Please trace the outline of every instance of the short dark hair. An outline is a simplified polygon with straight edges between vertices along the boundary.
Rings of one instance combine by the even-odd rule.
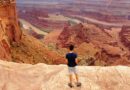
[[[70,45],[69,48],[71,51],[74,50],[74,45]]]

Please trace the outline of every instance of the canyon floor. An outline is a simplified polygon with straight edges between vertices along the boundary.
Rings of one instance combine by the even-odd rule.
[[[121,66],[103,67],[97,67],[81,66],[77,66],[79,74],[81,83],[82,83],[82,87],[78,88],[80,87],[69,88],[67,85],[69,81],[68,76],[67,66],[65,65],[50,65],[42,64],[40,63],[35,65],[27,64],[22,64],[10,62],[2,61],[0,59],[0,73],[2,73],[0,76],[0,90],[55,90],[53,89],[58,90],[129,90],[130,86],[130,67],[125,66]]]

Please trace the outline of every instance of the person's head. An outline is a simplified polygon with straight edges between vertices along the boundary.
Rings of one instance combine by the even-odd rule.
[[[74,49],[74,45],[70,45],[69,48],[70,51],[73,51]]]

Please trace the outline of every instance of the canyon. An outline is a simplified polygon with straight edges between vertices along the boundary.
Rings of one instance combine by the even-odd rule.
[[[95,23],[98,24],[107,24],[104,26],[109,26],[109,27],[113,26],[120,27],[124,25],[130,25],[130,18],[129,20],[130,14],[130,7],[129,9],[130,4],[129,0],[107,0],[81,0],[83,1],[75,0],[68,1],[64,0],[58,1],[55,0],[50,2],[51,1],[40,0],[34,3],[33,3],[34,1],[33,0],[23,1],[18,0],[17,3],[18,11],[20,18],[24,19],[28,21],[32,24],[40,28],[44,29],[48,31],[58,29],[62,29],[67,22],[72,23],[78,23],[74,21]],[[51,16],[53,16],[56,18],[61,18],[62,15],[62,21],[57,19],[58,20],[50,20]],[[70,19],[65,19],[64,21],[64,18],[72,18]],[[37,7],[33,7],[34,4]],[[37,13],[34,13],[35,12]],[[111,24],[112,23],[114,24]]]
[[[65,55],[65,54],[67,51],[68,46],[72,44],[75,45],[76,48],[75,53],[76,51],[79,55],[79,59],[81,59],[81,65],[89,65],[87,64],[94,65],[101,65],[105,66],[114,65],[128,65],[130,64],[129,57],[129,50],[126,46],[125,44],[129,45],[129,42],[126,42],[128,37],[127,38],[125,37],[126,35],[129,36],[129,32],[128,34],[126,30],[123,30],[125,26],[121,28],[116,28],[106,29],[101,27],[97,25],[91,24],[84,24],[80,23],[80,24],[73,25],[69,25],[65,27],[64,28],[60,33],[58,31],[54,31],[52,32],[46,36],[45,35],[45,40],[43,40],[46,45],[50,45],[51,44],[56,46],[54,50],[59,50],[60,54]],[[121,32],[123,31],[124,33]],[[60,49],[63,48],[65,49]],[[56,39],[53,39],[54,38]]]
[[[35,64],[39,62],[42,62],[50,64],[57,63],[57,64],[63,62],[64,62],[64,58],[56,53],[57,52],[52,52],[47,48],[38,40],[27,34],[25,29],[20,28],[20,24],[19,24],[17,15],[16,10],[16,5],[15,1],[12,1],[8,0],[6,1],[2,1],[0,4],[0,51],[3,53],[0,53],[0,58],[3,60],[12,61],[22,63],[28,63]]]
[[[73,44],[76,46],[76,50],[75,50],[79,55],[80,62],[79,65],[99,65],[103,66],[116,65],[129,65],[130,63],[129,59],[130,55],[129,49],[128,48],[129,42],[126,37],[127,30],[123,30],[128,27],[126,26],[115,27],[106,25],[105,28],[102,23],[99,23],[103,25],[100,25],[96,23],[90,23],[84,22],[84,23],[76,18],[65,17],[62,15],[47,14],[46,12],[51,12],[50,10],[46,10],[40,13],[39,9],[34,9],[34,10],[30,12],[33,8],[29,6],[27,7],[31,8],[27,12],[29,13],[25,13],[24,9],[22,9],[23,15],[25,18],[18,20],[18,18],[16,12],[16,3],[9,1],[11,2],[2,3],[1,6],[1,29],[2,33],[0,34],[1,36],[1,49],[4,53],[1,54],[1,59],[11,60],[12,61],[22,63],[27,63],[34,64],[38,63],[57,64],[65,63],[65,59],[64,57],[67,52],[67,49],[68,45]],[[66,22],[61,28],[58,23],[59,28],[54,28],[55,30],[50,31],[44,30],[40,28],[30,22],[29,21],[35,19],[29,16],[32,15],[33,17],[37,17],[37,14],[40,18],[42,16],[47,17],[43,19],[46,20],[50,20],[54,21],[54,23],[58,21],[66,21]],[[8,4],[13,8],[9,10]],[[41,26],[42,24],[43,23],[49,24],[46,22],[42,21]],[[69,22],[66,20],[71,20],[74,22]],[[35,14],[31,14],[35,11],[36,10]],[[27,18],[25,14],[29,15]],[[21,9],[18,9],[18,12],[20,15],[19,10]],[[17,8],[19,6],[19,2],[18,4]],[[40,22],[36,20],[35,22]],[[4,9],[8,9],[7,11]],[[129,32],[128,34],[127,36],[129,36]],[[30,20],[26,20],[29,19],[30,17]]]
[[[66,17],[63,15],[51,15],[51,18],[46,18],[46,20],[54,20],[54,22],[46,22],[35,19],[39,13],[35,12],[35,11],[28,14],[28,19],[23,13],[22,19],[18,20],[18,16],[16,12],[16,0],[0,0],[0,60],[0,90],[55,90],[53,89],[60,90],[104,90],[130,90],[130,60],[129,62],[130,56],[129,48],[130,41],[129,36],[130,38],[130,29],[129,25],[125,25],[118,27],[110,27],[93,23],[79,22],[78,18]],[[79,75],[80,81],[83,85],[81,87],[77,87],[71,88],[67,85],[69,81],[68,76],[68,69],[65,64],[65,60],[64,56],[68,51],[67,49],[70,44],[74,44],[76,48],[75,47],[75,52],[77,52],[79,56],[80,63],[77,67]],[[39,28],[42,25],[46,25],[48,24],[52,24],[52,30],[48,30],[48,27],[43,29]],[[64,2],[60,1],[60,5],[62,3],[67,3],[71,0],[63,0]],[[90,2],[88,4],[92,3],[98,0],[85,0]],[[60,0],[48,0],[48,2],[53,1],[53,4]],[[124,2],[119,0],[117,6]],[[59,22],[55,24],[55,20],[59,20],[64,23]],[[123,16],[119,21],[123,19],[123,21],[127,22]],[[72,20],[71,23],[66,22],[66,18],[68,20]],[[23,1],[22,4],[28,3],[27,1]],[[108,6],[114,4],[109,4],[113,1],[109,1]],[[77,0],[74,2],[78,4],[79,0]],[[106,0],[99,0],[103,3]],[[84,4],[84,0],[79,3]],[[43,9],[43,13],[41,16],[46,12]],[[126,1],[129,6],[129,2]],[[115,23],[115,19],[111,19],[114,21]],[[124,9],[127,5],[123,7]],[[44,17],[49,17],[45,15]],[[109,23],[112,21],[110,19]],[[32,17],[29,16],[32,14]],[[57,24],[59,24],[57,28]],[[72,0],[71,3],[74,1]],[[38,25],[35,24],[38,23]]]

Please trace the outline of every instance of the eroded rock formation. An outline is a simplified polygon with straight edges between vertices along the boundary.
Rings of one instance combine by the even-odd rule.
[[[63,57],[55,52],[49,50],[43,43],[31,36],[24,32],[24,29],[23,32],[22,37],[20,41],[19,46],[15,45],[13,45],[11,46],[11,50],[12,58],[14,62],[23,63],[35,64],[38,63],[55,64],[60,64],[65,62],[65,61],[64,57]]]
[[[11,52],[10,48],[10,44],[13,42],[19,42],[21,38],[21,32],[18,25],[18,21],[16,13],[16,7],[15,0],[1,0],[0,3],[0,51],[2,51],[1,55],[0,53],[0,58],[7,59],[7,60],[11,60],[11,56],[10,53],[11,55],[10,51]]]
[[[18,20],[16,12],[16,5],[15,0],[3,0],[1,1],[0,10],[1,11],[0,14],[1,24],[4,30],[8,36],[8,37],[12,37],[10,38],[12,42],[12,40],[13,40],[17,42],[20,40],[21,36],[21,32],[18,24]]]
[[[130,62],[128,59],[128,57],[129,53],[125,50],[124,49],[125,47],[118,44],[123,44],[120,42],[112,36],[113,35],[109,33],[102,27],[97,26],[99,25],[87,24],[77,24],[79,25],[69,26],[64,28],[63,30],[59,35],[58,40],[57,44],[58,42],[59,47],[66,47],[70,44],[75,44],[78,49],[76,50],[79,54],[81,59],[81,64],[85,65],[86,61],[88,64],[89,58],[92,59],[93,64],[90,65],[94,65],[124,65],[128,65]],[[91,48],[91,50],[90,50],[86,48]],[[89,54],[92,52],[94,54]],[[86,41],[86,44],[82,44],[85,43]]]
[[[130,49],[130,26],[123,26],[121,31],[120,34],[121,41],[122,41],[124,45]]]
[[[119,47],[112,46],[108,45],[103,45],[99,52],[96,53],[95,56],[97,60],[95,63],[101,63],[99,64],[108,65],[106,66],[111,65],[129,65],[130,63],[129,59],[128,61],[127,53],[125,51],[121,51],[123,50]]]
[[[1,0],[0,3],[0,51],[3,53],[0,53],[0,58],[3,60],[7,60],[16,62],[21,63],[28,63],[35,64],[41,62],[41,63],[54,64],[58,64],[63,63],[65,62],[64,58],[59,55],[55,52],[52,52],[47,48],[38,40],[26,34],[25,30],[22,30],[19,25],[18,20],[18,18],[16,12],[16,5],[15,0]]]
[[[83,25],[82,23],[78,24],[77,24],[73,26],[69,26],[64,28],[64,29],[59,36],[59,38],[58,38],[60,46],[64,47],[67,46],[67,45],[73,43],[71,44],[79,45],[84,42],[92,42],[98,44],[107,43],[107,44],[110,43],[115,42],[114,40],[109,33],[105,32],[105,30],[97,26],[91,24],[87,25]]]

